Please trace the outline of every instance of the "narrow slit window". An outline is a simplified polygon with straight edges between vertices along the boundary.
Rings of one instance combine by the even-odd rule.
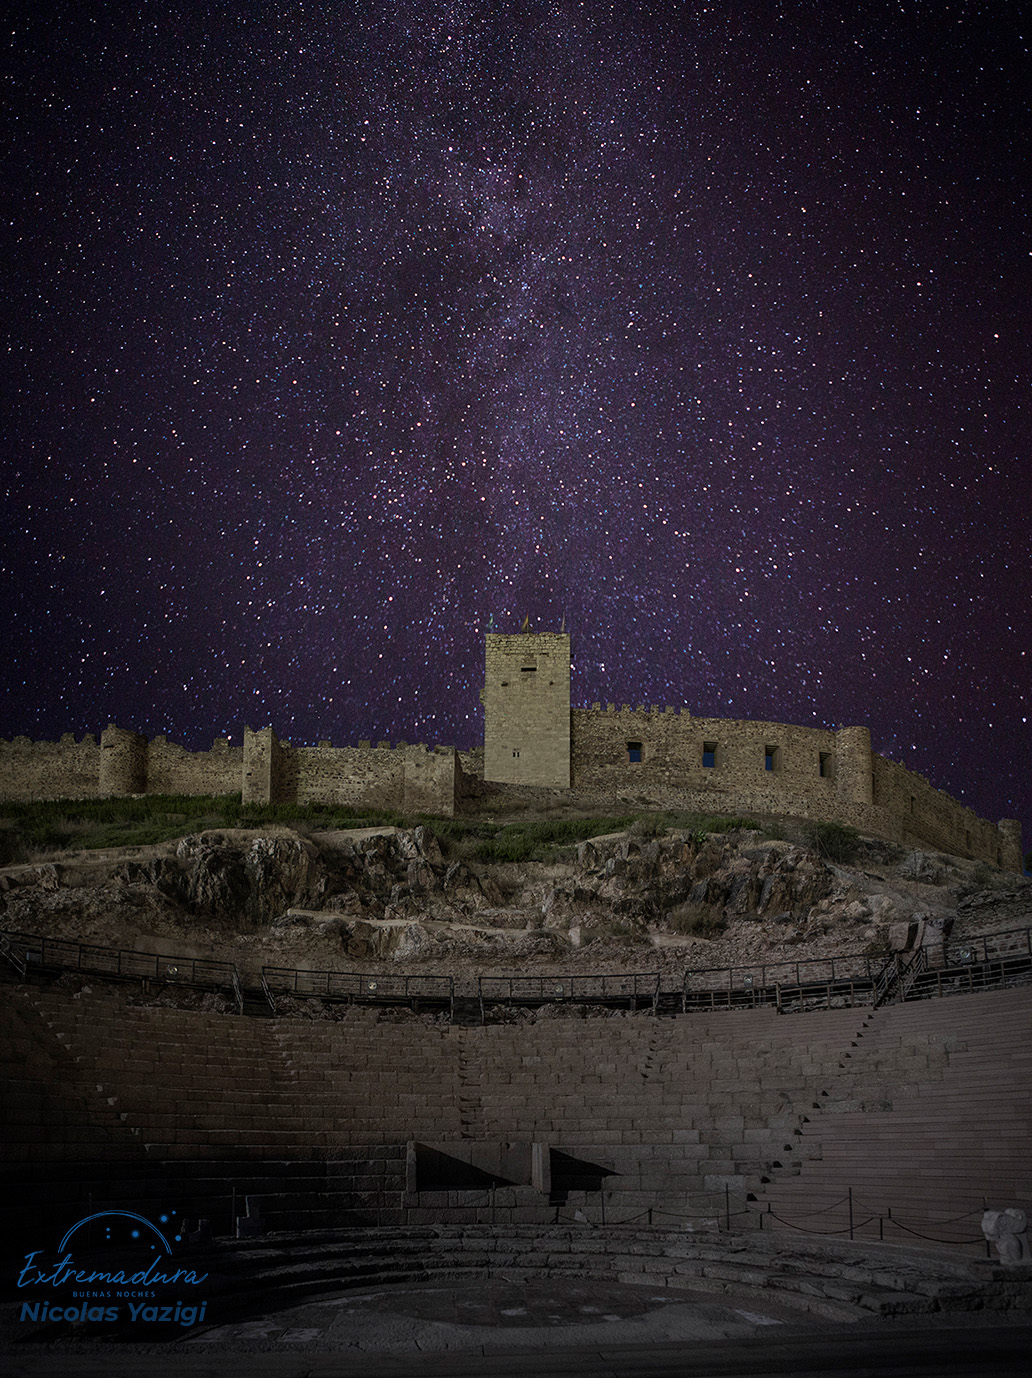
[[[779,758],[780,754],[779,749],[776,745],[765,745],[764,750],[764,767],[767,772],[774,772],[778,770],[779,766]]]
[[[514,759],[519,757],[520,754],[519,749],[513,749],[512,755]]]
[[[642,742],[629,741],[626,743],[629,763],[640,763],[642,760]]]
[[[822,778],[831,778],[833,773],[832,753],[820,752],[818,758],[819,776]]]
[[[717,743],[713,742],[703,742],[702,763],[704,768],[716,768]]]

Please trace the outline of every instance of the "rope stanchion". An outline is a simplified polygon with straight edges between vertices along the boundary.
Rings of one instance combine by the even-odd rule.
[[[705,1219],[713,1227],[731,1232],[733,1219],[756,1215],[758,1231],[764,1231],[764,1216],[786,1229],[820,1238],[846,1237],[855,1242],[857,1234],[876,1221],[878,1230],[877,1240],[884,1243],[886,1223],[914,1238],[929,1242],[963,1247],[985,1242],[979,1237],[945,1237],[929,1234],[905,1224],[889,1207],[882,1211],[861,1201],[849,1191],[835,1202],[818,1210],[803,1213],[802,1219],[813,1220],[846,1205],[848,1215],[847,1222],[841,1228],[820,1229],[788,1219],[773,1211],[769,1202],[765,1209],[758,1209],[747,1201],[740,1205],[732,1203],[730,1188],[725,1188],[723,1204],[706,1211],[674,1211],[653,1205],[614,1224],[631,1226],[643,1223],[663,1228]],[[942,1228],[980,1217],[979,1210],[936,1222]],[[562,1220],[557,1208],[556,1223],[575,1224],[573,1219]],[[599,1223],[604,1229],[607,1224],[605,1216]]]
[[[853,1232],[855,1228],[861,1228],[877,1217],[873,1216],[868,1217],[857,1225],[852,1219],[843,1229],[823,1230],[817,1230],[797,1225],[781,1217],[774,1212],[770,1211],[765,1213],[787,1228],[800,1232],[822,1237],[828,1237],[848,1234],[851,1240],[854,1236]]]
[[[916,1238],[935,1243],[963,1246],[983,1243],[982,1237],[972,1236],[964,1238],[935,1236],[925,1233],[906,1224],[888,1207],[885,1212],[861,1202],[853,1196],[851,1192],[833,1205],[820,1211],[806,1213],[806,1218],[825,1213],[846,1202],[848,1206],[848,1223],[840,1229],[828,1230],[815,1229],[784,1218],[772,1210],[768,1202],[766,1211],[753,1211],[759,1218],[759,1230],[763,1229],[763,1216],[768,1216],[788,1229],[817,1236],[847,1235],[854,1241],[856,1233],[874,1221],[878,1221],[878,1240],[884,1242],[886,1221],[902,1232]],[[981,1216],[978,1210],[935,1222],[938,1226],[944,1227]],[[857,1210],[869,1212],[863,1219],[856,1219]]]

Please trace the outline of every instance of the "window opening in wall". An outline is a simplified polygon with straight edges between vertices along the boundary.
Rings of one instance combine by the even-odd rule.
[[[520,754],[519,749],[514,749],[512,753],[513,758],[518,758]]]
[[[630,741],[626,743],[628,754],[629,763],[640,763],[642,760],[642,742]]]
[[[833,761],[832,754],[821,752],[818,755],[819,777],[824,778],[831,778],[833,771]]]
[[[704,742],[702,763],[704,768],[715,768],[716,763],[717,743],[713,742]]]
[[[916,811],[916,802],[914,796],[910,796],[910,813],[913,815]]]
[[[521,669],[521,673],[536,673],[537,667],[535,666],[522,666]]]
[[[779,767],[779,748],[775,745],[765,745],[764,750],[764,767],[767,772],[775,772]]]

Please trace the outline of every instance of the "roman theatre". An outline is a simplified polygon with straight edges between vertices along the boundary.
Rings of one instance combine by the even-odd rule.
[[[4,743],[0,755],[6,798],[59,797],[62,751],[79,797],[236,792],[267,803],[409,808],[411,818],[297,837],[288,826],[190,837],[142,852],[20,860],[0,869],[0,1013],[4,1070],[4,1195],[12,1254],[53,1250],[66,1226],[107,1212],[166,1222],[180,1257],[204,1264],[213,1316],[247,1316],[249,1305],[441,1279],[619,1283],[771,1299],[839,1318],[1029,1306],[1029,1275],[982,1236],[985,1213],[1032,1211],[1029,1157],[1032,1056],[1032,904],[1016,824],[985,822],[901,766],[873,755],[867,731],[697,719],[685,709],[608,705],[571,709],[569,638],[558,633],[487,636],[483,752],[390,746],[291,748],[268,729],[198,756],[112,728],[102,743]],[[543,861],[489,864],[448,854],[457,822],[520,810],[551,816],[571,802],[658,817],[581,840]],[[856,855],[838,861],[808,843],[815,820],[855,830]],[[141,914],[138,931],[110,928],[84,897],[89,885]],[[250,918],[223,941],[212,935],[229,878]],[[746,816],[724,832],[679,824],[675,810]],[[178,903],[206,933],[149,923]]]

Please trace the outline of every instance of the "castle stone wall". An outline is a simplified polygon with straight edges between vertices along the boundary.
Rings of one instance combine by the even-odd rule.
[[[1020,835],[1015,846],[1013,831],[1003,825],[995,826],[932,785],[927,779],[899,764],[878,756],[873,756],[874,801],[877,807],[895,819],[902,834],[936,848],[958,855],[974,857],[1010,869],[1021,870]]]
[[[686,709],[598,705],[571,711],[572,787],[578,791],[630,796],[642,792],[662,803],[703,812],[788,814],[810,819],[838,821],[905,845],[924,845],[1021,871],[1020,826],[1005,820],[999,827],[982,819],[917,774],[872,753],[868,729],[854,726],[835,731],[775,723],[693,717]]]
[[[718,800],[746,793],[772,800],[812,800],[831,807],[837,795],[835,732],[770,723],[692,717],[688,709],[598,706],[571,711],[572,780],[574,789],[634,788],[634,782],[686,789],[712,799],[714,808],[722,807]],[[823,755],[827,774],[820,775]]]
[[[243,748],[231,746],[228,739],[216,739],[210,751],[192,752],[177,744],[168,742],[164,736],[158,736],[149,742],[146,759],[146,793],[158,794],[201,795],[219,796],[240,791],[243,766]]]
[[[24,802],[65,798],[90,798],[99,796],[100,748],[94,735],[87,735],[77,742],[73,734],[67,733],[57,742],[44,741],[34,742],[22,735],[10,741],[0,741],[0,799]]]
[[[213,795],[241,792],[244,803],[323,803],[454,815],[456,794],[462,789],[463,774],[457,753],[451,748],[381,744],[336,748],[329,745],[296,748],[279,740],[271,728],[254,731],[245,727],[243,747],[232,747],[227,739],[217,739],[209,752],[191,752],[159,736],[149,743],[144,736],[109,725],[100,744],[91,736],[77,743],[69,733],[58,742],[34,743],[23,737],[0,743],[0,799],[14,801],[97,798],[149,794]]]
[[[290,780],[290,798],[301,803],[323,801],[352,806],[359,805],[400,808],[404,789],[404,750],[396,751],[385,743],[378,747],[328,747],[286,749],[286,770]]]
[[[454,802],[462,793],[462,766],[457,752],[452,749],[438,749],[430,753],[420,748],[410,748],[405,755],[403,807],[406,813],[432,813],[453,815]]]
[[[119,728],[112,724],[102,733],[99,774],[99,789],[102,796],[139,794],[145,792],[147,769],[147,739],[134,732]]]
[[[695,717],[685,708],[595,704],[591,709],[570,709],[570,639],[566,632],[486,635],[484,751],[465,755],[470,774],[492,782],[610,796],[644,796],[664,805],[714,813],[778,813],[849,824],[901,844],[930,846],[1021,872],[1021,828],[1015,819],[992,825],[907,768],[872,754],[869,729],[858,725],[835,730],[767,722]],[[0,799],[21,800],[100,797],[149,793],[216,794],[240,791],[246,803],[325,803],[454,815],[456,803],[472,787],[454,748],[362,743],[355,747],[294,747],[278,740],[272,728],[245,730],[242,749],[219,738],[209,752],[195,752],[109,724],[100,741],[66,735],[58,742],[0,741]]]

